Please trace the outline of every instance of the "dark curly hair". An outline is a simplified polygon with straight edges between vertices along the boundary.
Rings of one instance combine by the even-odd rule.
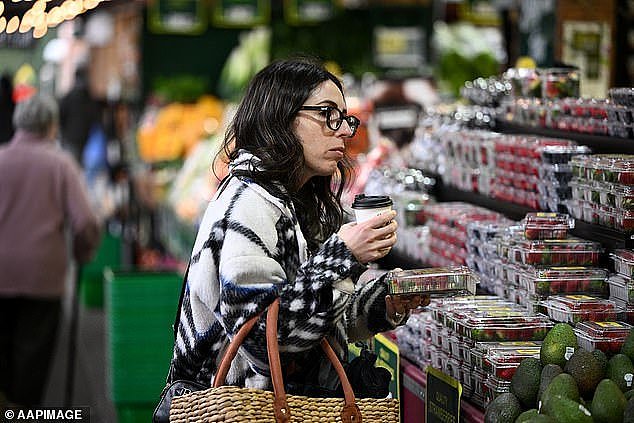
[[[302,57],[293,59],[276,61],[262,69],[251,81],[226,133],[220,154],[224,153],[229,161],[234,160],[241,149],[248,151],[261,159],[260,170],[253,172],[243,171],[235,175],[250,178],[270,190],[276,191],[276,184],[282,185],[297,211],[297,216],[311,251],[315,249],[342,225],[344,211],[340,202],[342,193],[352,177],[351,159],[347,156],[337,164],[338,172],[331,176],[314,176],[302,186],[301,181],[305,160],[301,143],[294,131],[294,120],[300,108],[317,87],[325,81],[331,80],[343,94],[343,87],[340,80],[315,59]]]

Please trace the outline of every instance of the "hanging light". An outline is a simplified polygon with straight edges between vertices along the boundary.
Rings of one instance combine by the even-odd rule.
[[[33,33],[33,37],[37,39],[42,37],[47,33],[48,29],[47,25],[44,25],[36,27]]]
[[[60,7],[58,6],[54,6],[48,13],[47,19],[46,20],[49,27],[52,27],[57,25],[61,23],[64,19],[63,13]]]
[[[35,3],[30,10],[31,10],[35,13],[42,13],[45,11],[46,7],[46,0],[39,0],[35,2]]]
[[[6,17],[2,16],[0,18],[0,33],[4,31],[7,25]]]
[[[9,21],[7,24],[6,31],[9,34],[13,33],[17,30],[19,26],[20,20],[18,16],[13,16]]]
[[[5,7],[4,8],[4,3],[2,2],[0,2],[0,15],[2,15],[4,11]]]
[[[95,8],[99,3],[99,0],[84,0],[84,8],[88,10]]]

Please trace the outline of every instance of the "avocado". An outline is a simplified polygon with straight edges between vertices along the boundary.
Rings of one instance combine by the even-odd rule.
[[[633,363],[634,361],[634,329],[631,329],[621,349],[621,353],[627,356]]]
[[[531,408],[536,407],[538,391],[539,391],[542,367],[539,359],[530,357],[522,360],[512,378],[510,388],[510,392],[516,396],[524,408]]]
[[[557,422],[560,423],[593,423],[592,415],[590,411],[577,402],[568,398],[557,395],[548,397],[542,406],[541,413],[549,416]]]
[[[519,415],[515,421],[515,423],[525,423],[533,418],[533,417],[538,415],[538,410],[536,409],[531,409],[526,411],[525,411]]]
[[[623,416],[623,423],[634,423],[634,397],[627,402]]]
[[[553,378],[564,372],[559,365],[553,364],[548,364],[543,367],[541,375],[540,386],[538,394],[538,401],[542,396],[542,395],[545,390],[551,382]]]
[[[485,412],[484,419],[484,423],[514,423],[521,412],[521,405],[518,399],[512,393],[503,393],[495,398],[487,407]]]
[[[571,326],[565,323],[557,323],[547,334],[542,343],[540,351],[540,359],[543,365],[552,364],[556,364],[564,369],[567,359],[578,347],[577,339]]]
[[[597,386],[592,402],[591,412],[595,423],[620,423],[622,419],[625,407],[627,403],[623,394],[618,386],[611,379],[603,379]]]
[[[617,384],[623,393],[633,388],[634,368],[633,364],[627,356],[623,354],[617,354],[610,359],[608,363],[606,376]]]
[[[566,373],[562,373],[553,378],[552,380],[541,396],[542,405],[549,397],[560,396],[570,399],[578,403],[580,397],[578,388],[574,379],[572,376]]]
[[[634,397],[634,389],[630,389],[624,393],[625,398],[629,401],[630,399]]]
[[[593,355],[601,365],[603,370],[603,377],[601,378],[605,378],[605,376],[607,369],[608,359],[605,353],[598,349],[596,349],[592,351]]]
[[[592,353],[584,349],[580,348],[575,351],[566,364],[565,371],[572,376],[575,380],[581,396],[586,398],[590,398],[598,384],[604,377],[603,369],[601,364]]]
[[[533,417],[526,421],[524,422],[527,423],[558,423],[550,417],[546,415],[541,414],[537,414],[537,415]]]

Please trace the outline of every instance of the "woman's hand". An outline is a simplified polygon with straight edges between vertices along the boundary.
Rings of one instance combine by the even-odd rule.
[[[397,240],[396,230],[398,226],[397,222],[393,220],[397,213],[393,210],[388,212],[380,214],[360,223],[349,223],[342,225],[338,233],[339,236],[357,259],[360,263],[366,263],[377,260],[387,255]]]
[[[389,319],[395,322],[400,323],[405,315],[411,310],[421,307],[427,306],[430,302],[430,296],[421,294],[401,294],[399,295],[388,295],[385,297],[386,305],[386,314]]]

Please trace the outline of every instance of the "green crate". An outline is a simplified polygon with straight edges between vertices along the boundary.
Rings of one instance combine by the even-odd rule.
[[[147,423],[151,422],[154,409],[157,404],[151,403],[141,403],[137,404],[117,404],[116,408],[118,420],[119,423]]]
[[[79,297],[83,305],[89,308],[102,308],[104,303],[103,280],[103,272],[105,268],[110,267],[117,268],[121,266],[121,239],[107,232],[102,238],[99,246],[93,259],[88,263],[82,266],[81,280],[79,282]]]
[[[182,284],[182,275],[172,272],[117,271],[107,268],[104,272],[107,349],[107,375],[111,396],[115,403],[144,403],[156,401],[164,385],[173,349],[173,333],[172,328]]]

